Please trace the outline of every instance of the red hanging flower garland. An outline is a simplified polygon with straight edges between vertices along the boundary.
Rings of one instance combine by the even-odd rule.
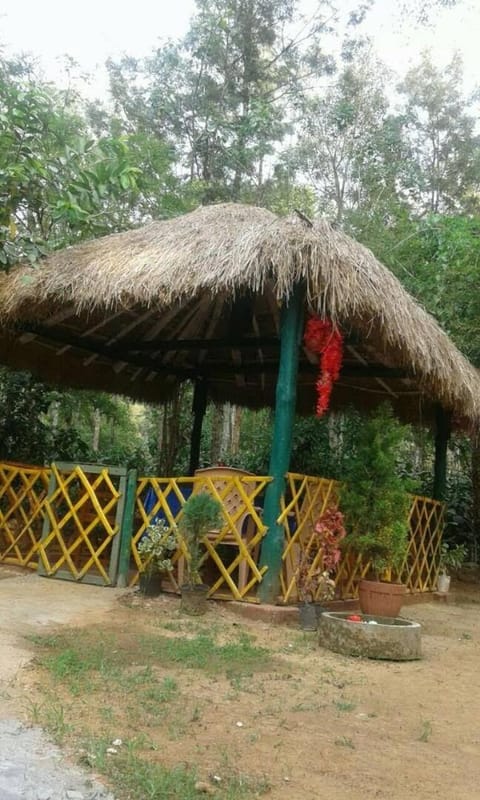
[[[311,316],[307,323],[304,336],[305,347],[312,352],[320,356],[320,373],[316,385],[317,395],[316,414],[319,418],[328,410],[333,384],[339,378],[343,355],[343,336],[338,330],[334,329],[330,320],[323,320],[316,316]]]

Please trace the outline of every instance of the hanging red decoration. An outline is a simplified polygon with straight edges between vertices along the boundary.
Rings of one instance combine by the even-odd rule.
[[[316,415],[320,417],[328,410],[333,384],[339,378],[343,355],[343,336],[338,330],[334,329],[330,320],[323,320],[316,316],[311,316],[307,323],[304,336],[304,343],[306,348],[320,357],[320,373],[316,385],[317,396]]]

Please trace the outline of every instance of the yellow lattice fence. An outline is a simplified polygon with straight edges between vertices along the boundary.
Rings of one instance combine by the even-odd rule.
[[[116,579],[120,532],[125,491],[125,470],[119,468],[52,464],[47,500],[44,506],[45,517],[42,540],[38,546],[39,570],[41,574],[103,585],[112,585]]]
[[[315,572],[322,563],[322,550],[315,544],[314,525],[326,508],[338,502],[338,483],[318,477],[289,474],[286,503],[279,520],[285,530],[285,546],[283,554],[283,569],[281,579],[281,594],[284,604],[298,601],[297,579],[302,553],[309,553],[311,557],[311,571]],[[409,516],[410,531],[408,551],[400,575],[410,594],[435,590],[438,574],[439,552],[442,537],[444,518],[444,504],[426,497],[413,496]],[[360,555],[346,549],[343,553],[335,578],[337,599],[350,599],[358,596],[358,583],[369,572],[369,563],[363,561]]]
[[[48,489],[50,470],[46,468],[12,463],[0,463],[0,562],[36,569],[38,562],[38,553],[42,532],[44,510]]]
[[[261,541],[266,531],[257,502],[271,478],[248,475],[239,475],[233,470],[219,468],[192,478],[140,478],[137,488],[135,530],[132,540],[132,559],[134,570],[130,584],[134,585],[138,580],[138,573],[144,566],[137,545],[153,520],[164,520],[166,524],[181,528],[183,505],[193,492],[207,491],[220,502],[223,526],[204,537],[203,573],[205,582],[209,585],[209,597],[256,601],[254,591],[266,569],[258,567],[258,559]],[[172,560],[175,569],[165,575],[165,588],[177,592],[183,580],[185,553],[180,545]]]
[[[401,578],[411,592],[422,592],[435,590],[439,571],[440,549],[444,525],[445,507],[444,503],[426,497],[414,496],[409,514],[410,538],[408,553],[401,571]]]
[[[300,560],[303,552],[311,553],[314,546],[314,528],[315,524],[324,511],[338,501],[338,484],[334,481],[322,478],[294,473],[288,473],[286,493],[284,501],[284,507],[278,521],[284,527],[285,545],[282,557],[283,561],[283,567],[281,577],[281,595],[284,603],[296,602],[298,598],[297,579]],[[322,561],[322,551],[317,548],[312,557],[311,570],[315,571]]]
[[[444,520],[444,504],[429,498],[418,496],[412,496],[412,502],[409,513],[409,543],[406,557],[398,577],[406,585],[408,593],[419,593],[435,590],[439,567],[439,551],[442,539]],[[362,561],[362,557],[348,550],[344,552],[336,580],[338,596],[343,599],[358,597],[358,583],[369,572],[369,564]]]

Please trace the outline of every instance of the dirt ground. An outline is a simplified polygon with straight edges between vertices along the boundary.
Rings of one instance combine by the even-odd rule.
[[[118,599],[125,593],[121,590],[106,590],[100,587],[87,586],[53,580],[47,580],[27,571],[12,567],[0,565],[0,699],[0,717],[8,716],[11,706],[10,698],[15,677],[20,669],[29,663],[33,655],[32,650],[25,638],[29,634],[49,630],[57,625],[74,624],[86,624],[92,620],[100,620],[102,616],[116,607]]]
[[[249,774],[262,778],[269,796],[277,800],[388,798],[392,800],[429,800],[446,792],[461,800],[480,799],[480,589],[461,585],[455,604],[424,604],[406,607],[403,615],[422,624],[423,660],[409,663],[377,662],[340,656],[319,648],[315,634],[303,634],[294,628],[244,620],[230,612],[227,604],[216,604],[196,627],[180,616],[177,599],[144,600],[121,592],[47,581],[32,576],[0,581],[0,674],[11,710],[24,719],[26,697],[35,697],[44,675],[26,662],[32,647],[23,637],[25,632],[65,625],[100,625],[105,636],[119,637],[155,631],[174,637],[196,635],[202,631],[213,631],[222,640],[245,633],[274,655],[274,667],[239,680],[176,666],[174,673],[189,713],[189,725],[180,726],[181,708],[148,729],[151,757],[170,765],[194,765],[204,780],[234,765]],[[78,716],[94,720],[96,711],[85,698],[76,707]],[[142,668],[133,650],[131,667]],[[117,734],[126,737],[131,720]]]

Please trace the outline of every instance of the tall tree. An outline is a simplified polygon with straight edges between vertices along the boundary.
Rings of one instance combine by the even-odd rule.
[[[399,89],[405,100],[405,111],[403,117],[403,127],[409,150],[403,176],[404,192],[416,213],[457,212],[463,210],[475,211],[478,207],[478,190],[480,186],[480,138],[476,130],[476,96],[467,99],[463,92],[463,66],[460,56],[456,55],[445,69],[435,66],[428,54],[424,54],[419,64],[408,72]]]
[[[178,43],[168,43],[143,62],[126,59],[119,63],[110,63],[111,88],[118,112],[134,126],[166,137],[175,147],[184,178],[197,198],[204,202],[223,200],[256,200],[265,180],[266,166],[288,130],[287,100],[308,77],[329,68],[331,61],[322,54],[317,35],[325,28],[326,20],[322,12],[329,4],[322,0],[313,19],[294,28],[293,21],[298,9],[298,0],[197,0],[197,10],[185,39]]]
[[[7,266],[20,258],[35,260],[45,247],[58,247],[82,237],[115,230],[126,226],[124,207],[131,208],[137,190],[136,179],[138,172],[126,144],[120,137],[106,136],[96,139],[92,137],[85,120],[75,105],[75,98],[34,77],[32,64],[25,58],[9,60],[0,57],[0,265]]]
[[[343,65],[332,85],[324,93],[306,97],[302,103],[298,131],[298,141],[288,157],[307,181],[315,187],[319,210],[335,219],[338,225],[345,223],[345,216],[354,211],[360,211],[364,214],[377,210],[384,211],[396,196],[395,181],[399,162],[402,156],[402,145],[398,124],[389,116],[387,98],[381,76],[385,74],[385,66],[379,63],[366,42],[360,40],[349,44],[343,53]]]

